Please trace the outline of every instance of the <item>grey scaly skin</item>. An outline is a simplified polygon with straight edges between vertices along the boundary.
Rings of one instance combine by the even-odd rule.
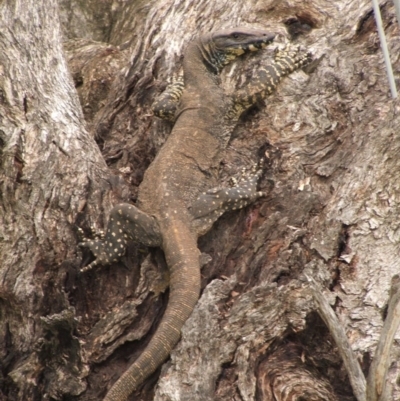
[[[211,228],[213,224],[225,211],[242,208],[264,194],[256,189],[261,170],[243,179],[232,188],[218,188],[218,170],[233,128],[243,111],[273,91],[283,76],[310,62],[310,55],[302,53],[297,49],[287,48],[277,53],[274,62],[258,71],[249,87],[238,92],[233,96],[227,96],[219,85],[219,74],[223,67],[245,52],[260,50],[272,42],[274,35],[268,32],[244,27],[216,32],[204,35],[190,43],[185,51],[182,77],[164,93],[154,105],[155,115],[176,121],[169,138],[148,169],[140,186],[137,205],[119,204],[112,209],[104,238],[99,237],[92,241],[86,240],[79,245],[89,247],[96,259],[81,271],[86,271],[98,264],[108,264],[118,260],[124,253],[128,241],[134,240],[151,247],[162,247],[170,272],[170,290],[168,306],[159,327],[145,350],[112,387],[105,398],[106,401],[123,401],[153,372],[164,362],[179,339],[182,326],[190,315],[198,299],[200,290],[200,253],[197,247],[197,239]]]

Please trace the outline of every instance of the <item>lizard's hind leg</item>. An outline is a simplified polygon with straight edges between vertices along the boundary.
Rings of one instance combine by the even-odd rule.
[[[256,166],[248,172],[243,173],[239,180],[231,179],[232,187],[228,188],[222,188],[220,187],[212,189],[200,195],[198,199],[188,208],[194,218],[194,224],[200,233],[206,232],[219,217],[225,212],[242,208],[250,204],[260,197],[265,196],[265,193],[257,190],[257,184],[262,172],[262,168]]]
[[[93,240],[85,238],[79,244],[79,246],[89,248],[96,258],[93,262],[81,269],[81,273],[87,271],[99,264],[106,265],[118,261],[125,252],[127,244],[129,240],[134,240],[146,246],[161,246],[161,235],[159,229],[158,224],[154,218],[143,212],[131,204],[119,204],[112,209],[109,219],[106,232],[99,235]]]

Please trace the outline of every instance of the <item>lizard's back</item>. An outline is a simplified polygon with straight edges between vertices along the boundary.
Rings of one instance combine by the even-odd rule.
[[[168,139],[146,172],[139,189],[138,204],[142,210],[153,215],[157,218],[163,218],[166,213],[173,213],[182,206],[186,209],[203,192],[215,186],[217,182],[218,169],[223,152],[224,144],[218,136],[224,124],[224,106],[227,101],[221,89],[216,84],[212,83],[207,86],[185,90],[182,96],[177,120]],[[214,94],[210,97],[206,95],[210,90]],[[200,90],[205,96],[197,96]],[[196,92],[196,96],[191,95]]]

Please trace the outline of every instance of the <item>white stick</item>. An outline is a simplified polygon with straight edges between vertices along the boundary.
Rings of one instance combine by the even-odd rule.
[[[376,22],[379,36],[382,50],[383,51],[384,59],[386,67],[392,98],[397,98],[397,92],[391,64],[386,40],[385,35],[383,28],[380,10],[378,0],[372,0],[375,17]],[[397,6],[396,9],[397,11]]]

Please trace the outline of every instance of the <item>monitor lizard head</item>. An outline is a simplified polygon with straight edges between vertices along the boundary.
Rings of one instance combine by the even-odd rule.
[[[253,29],[245,27],[239,27],[235,28],[216,31],[208,35],[202,36],[202,44],[211,60],[211,63],[214,64],[218,71],[223,67],[231,62],[236,58],[241,55],[248,52],[257,51],[264,48],[273,41],[275,34],[261,29]]]

